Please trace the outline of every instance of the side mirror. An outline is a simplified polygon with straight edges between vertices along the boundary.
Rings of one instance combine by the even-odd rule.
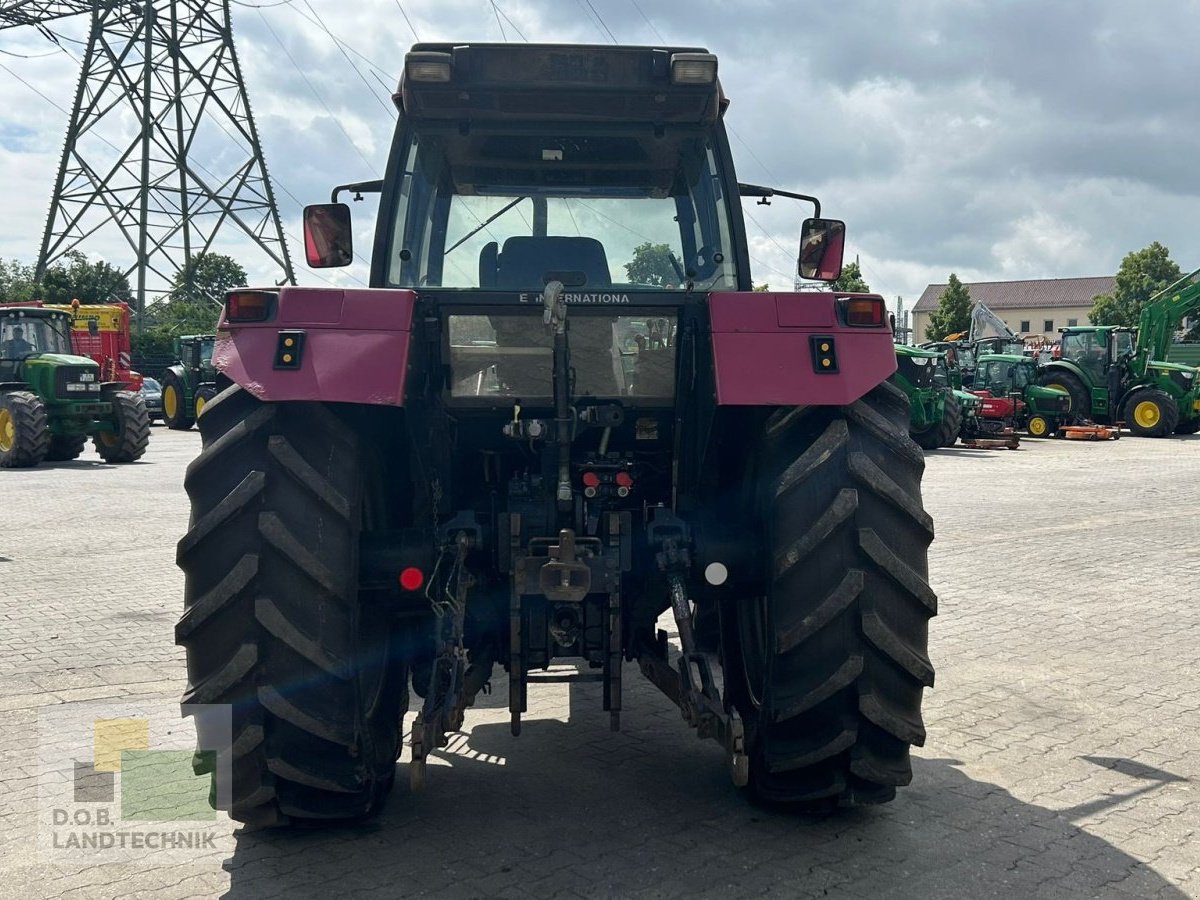
[[[306,258],[308,266],[316,268],[348,266],[353,260],[353,245],[350,208],[344,203],[308,205],[303,210],[303,226]]]
[[[94,336],[99,335],[99,327],[97,319],[89,319],[87,324],[89,335]]]
[[[839,220],[809,218],[803,222],[798,267],[799,274],[802,278],[826,281],[835,281],[840,275],[842,270],[845,239],[845,223]]]

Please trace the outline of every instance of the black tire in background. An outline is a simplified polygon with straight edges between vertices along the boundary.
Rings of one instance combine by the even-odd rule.
[[[1122,404],[1124,422],[1133,435],[1144,437],[1165,437],[1171,435],[1179,424],[1179,413],[1178,406],[1173,398],[1165,392],[1157,389],[1148,388],[1132,391]],[[1153,419],[1148,419],[1142,412],[1146,409],[1153,409]]]
[[[87,435],[51,435],[49,444],[49,448],[45,458],[48,461],[67,461],[76,459],[82,452],[86,443]]]
[[[140,394],[119,390],[110,395],[116,427],[116,432],[97,432],[92,440],[96,451],[107,463],[127,463],[136,461],[143,456],[148,446],[150,431],[149,417]]]
[[[173,430],[189,430],[195,422],[195,418],[188,406],[182,381],[174,373],[168,372],[163,376],[162,389],[163,420],[167,427]]]
[[[960,400],[951,392],[947,392],[944,404],[944,410],[942,422],[938,425],[938,433],[939,447],[953,447],[957,442],[962,424],[963,413]]]
[[[45,457],[49,449],[50,441],[47,415],[41,399],[30,391],[15,390],[0,393],[0,468],[24,468],[37,466]]]
[[[1042,387],[1059,388],[1068,394],[1070,403],[1067,413],[1067,422],[1080,422],[1091,418],[1091,402],[1089,390],[1079,378],[1071,372],[1059,370],[1052,370],[1041,375],[1038,382]]]
[[[198,421],[202,414],[205,406],[213,400],[217,394],[216,388],[212,385],[204,385],[197,389],[194,401],[195,416]]]
[[[208,406],[199,424],[205,447],[189,467],[184,484],[192,503],[191,527],[178,546],[177,562],[185,573],[185,612],[176,629],[176,641],[186,648],[189,683],[184,703],[230,704],[233,717],[232,782],[217,784],[221,771],[214,772],[214,798],[238,821],[259,825],[283,825],[293,821],[356,818],[376,811],[392,787],[407,699],[407,670],[397,629],[386,604],[365,602],[358,589],[359,539],[373,475],[360,438],[330,407],[319,403],[263,404],[237,386],[222,391]]]
[[[924,458],[906,435],[910,410],[903,392],[886,383],[846,408],[777,411],[767,422],[757,480],[765,540],[770,551],[765,597],[728,601],[722,608],[722,662],[732,699],[746,725],[752,795],[764,801],[811,807],[887,802],[911,777],[909,746],[924,744],[925,732],[920,710],[923,689],[933,685],[934,671],[927,655],[928,621],[936,612],[936,596],[928,585],[927,548],[933,537],[932,521],[922,508],[920,489]]]

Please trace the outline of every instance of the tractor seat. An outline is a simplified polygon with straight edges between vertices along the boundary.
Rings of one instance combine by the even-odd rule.
[[[496,242],[485,245],[480,258],[480,286],[486,288],[540,290],[548,280],[562,280],[567,287],[610,288],[612,283],[604,247],[597,239],[583,237],[548,236],[544,237],[509,237],[498,254]]]

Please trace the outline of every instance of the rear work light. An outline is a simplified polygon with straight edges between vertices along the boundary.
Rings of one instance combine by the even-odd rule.
[[[452,71],[451,55],[446,53],[430,52],[417,52],[406,55],[405,75],[409,80],[423,82],[450,82]]]
[[[244,290],[231,292],[227,295],[225,303],[226,318],[229,323],[261,322],[268,320],[272,313],[278,297],[277,293],[266,291],[249,291]]]
[[[716,81],[717,71],[717,59],[715,55],[703,53],[673,53],[670,59],[671,82],[675,84],[711,84]]]
[[[879,297],[868,297],[866,298],[846,298],[842,300],[847,325],[858,327],[879,327],[885,322],[885,308],[883,299]]]

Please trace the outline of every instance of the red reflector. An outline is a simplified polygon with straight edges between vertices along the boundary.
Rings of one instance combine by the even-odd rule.
[[[255,291],[236,291],[228,294],[226,298],[226,319],[231,322],[246,322],[265,321],[269,316],[271,309],[271,302],[275,295],[269,292]]]
[[[600,482],[599,476],[593,472],[585,472],[582,476],[582,481],[585,487],[591,487],[593,488],[599,486]]]
[[[407,591],[415,591],[420,589],[424,583],[424,573],[420,568],[411,566],[405,568],[400,572],[399,581],[402,588]]]
[[[615,476],[615,481],[618,486],[627,488],[632,487],[634,482],[632,477],[628,472],[620,471]]]
[[[847,324],[853,326],[878,326],[883,324],[884,318],[884,304],[882,298],[851,298],[844,301],[845,305]]]

